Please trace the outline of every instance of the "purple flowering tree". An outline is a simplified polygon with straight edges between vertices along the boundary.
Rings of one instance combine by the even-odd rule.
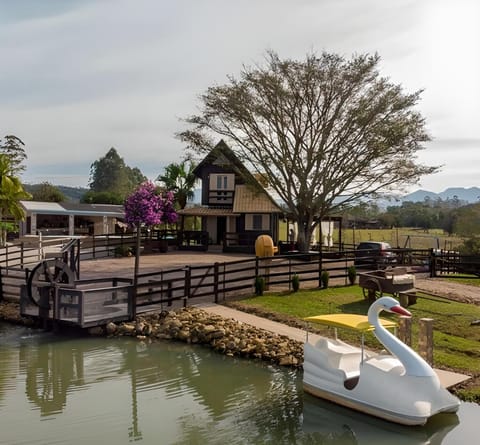
[[[139,267],[140,244],[141,230],[141,226],[152,226],[165,223],[173,223],[177,221],[177,214],[174,208],[173,202],[174,196],[172,192],[167,192],[163,194],[159,193],[155,185],[150,181],[146,181],[139,186],[132,194],[128,196],[124,204],[125,214],[125,220],[128,225],[136,229],[137,234],[135,258],[134,283],[136,287]]]

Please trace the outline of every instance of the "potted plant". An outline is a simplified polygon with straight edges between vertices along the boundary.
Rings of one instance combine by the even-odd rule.
[[[355,266],[353,266],[353,265],[349,267],[347,271],[348,278],[350,285],[356,284],[355,283],[357,275],[357,274]]]
[[[297,292],[299,290],[300,286],[300,280],[298,274],[295,273],[292,277],[292,280],[291,278],[293,292]]]
[[[255,294],[258,296],[262,296],[264,292],[265,288],[265,281],[264,277],[260,276],[257,276],[256,275],[254,284],[255,288]]]
[[[327,270],[323,270],[321,274],[320,278],[322,285],[323,288],[328,288],[329,280],[329,273]]]

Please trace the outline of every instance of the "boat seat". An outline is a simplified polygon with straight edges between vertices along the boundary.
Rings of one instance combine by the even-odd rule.
[[[380,369],[385,372],[393,373],[398,375],[402,375],[405,371],[405,369],[402,364],[399,364],[399,360],[394,357],[385,355],[380,355],[370,358],[364,363],[370,366]]]
[[[338,353],[344,354],[348,354],[354,352],[358,352],[359,348],[352,346],[338,340],[332,340],[325,338],[321,338],[316,342],[315,347],[322,350],[326,350]]]
[[[315,347],[323,351],[328,358],[328,361],[331,367],[340,369],[345,372],[346,377],[348,378],[358,373],[361,360],[361,349],[349,345],[337,340],[331,340],[324,338],[322,338],[316,342]]]

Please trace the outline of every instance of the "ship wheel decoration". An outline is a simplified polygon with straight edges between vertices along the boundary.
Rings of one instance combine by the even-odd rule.
[[[66,288],[74,286],[75,276],[74,272],[70,269],[66,263],[58,259],[49,259],[41,262],[31,270],[27,282],[27,289],[28,295],[31,301],[38,306],[40,302],[42,288],[50,287],[50,292],[53,292],[56,285],[64,284]]]

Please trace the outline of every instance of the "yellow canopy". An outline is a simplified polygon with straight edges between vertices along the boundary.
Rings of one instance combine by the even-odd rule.
[[[367,315],[337,313],[339,314],[332,314],[313,316],[304,318],[304,320],[329,326],[334,327],[347,328],[363,332],[370,331],[374,329],[373,325],[369,324]],[[379,318],[380,323],[386,328],[394,328],[398,325],[394,322],[386,319]]]

